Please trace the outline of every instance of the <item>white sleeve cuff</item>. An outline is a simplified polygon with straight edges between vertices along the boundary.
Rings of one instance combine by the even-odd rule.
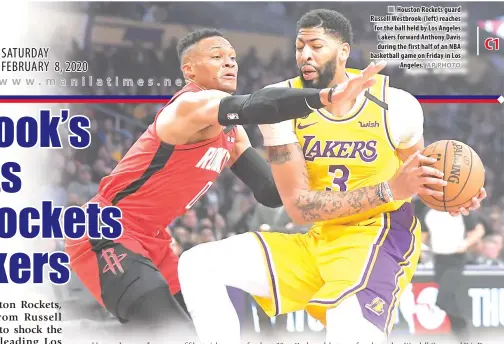
[[[274,124],[264,124],[258,126],[262,134],[264,141],[264,146],[277,146],[295,143],[297,143],[298,139],[294,131],[293,121],[291,120],[286,121]]]
[[[423,135],[423,132],[420,132],[406,141],[402,142],[400,142],[397,146],[398,149],[407,149],[413,146],[419,142]]]

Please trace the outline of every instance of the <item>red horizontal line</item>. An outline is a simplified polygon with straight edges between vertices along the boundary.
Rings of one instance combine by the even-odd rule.
[[[453,103],[484,103],[499,104],[498,100],[496,99],[419,99],[418,101],[421,103],[446,103],[444,104]]]
[[[72,99],[5,99],[0,99],[0,103],[16,103],[20,104],[24,103],[41,104],[45,104],[50,103],[54,104],[69,103],[81,103],[100,104],[107,103],[111,104],[116,103],[116,104],[127,103],[150,103],[163,104],[167,103],[170,99],[148,99],[150,98],[143,99],[139,98],[131,99],[86,99],[82,98]],[[419,99],[420,103],[476,103],[499,104],[498,99]]]
[[[0,99],[0,103],[36,103],[44,104],[49,103],[55,104],[66,103],[89,103],[93,104],[104,103],[118,103],[116,104],[125,103],[154,103],[163,104],[168,103],[169,99],[164,100],[162,99]]]

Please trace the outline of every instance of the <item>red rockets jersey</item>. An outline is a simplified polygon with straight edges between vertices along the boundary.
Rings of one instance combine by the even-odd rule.
[[[152,234],[164,229],[177,217],[184,214],[209,189],[228,161],[235,141],[236,133],[236,128],[231,127],[221,131],[219,135],[208,140],[192,144],[182,145],[172,145],[162,142],[155,133],[155,120],[130,149],[109,176],[102,178],[99,189],[99,195],[111,204],[122,209],[123,219],[129,222],[133,221],[144,234]],[[167,106],[182,94],[189,91],[196,92],[200,90],[196,85],[190,83],[174,95]]]

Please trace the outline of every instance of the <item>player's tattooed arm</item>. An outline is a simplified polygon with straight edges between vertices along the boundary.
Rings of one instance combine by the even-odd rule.
[[[276,184],[286,210],[295,223],[307,223],[328,220],[352,215],[370,210],[386,203],[384,199],[380,197],[379,186],[370,186],[344,192],[328,191],[315,191],[310,189],[307,169],[302,150],[298,143],[267,147],[268,159],[271,165]]]

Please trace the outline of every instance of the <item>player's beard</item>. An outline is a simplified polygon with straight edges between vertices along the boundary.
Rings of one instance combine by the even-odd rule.
[[[336,75],[336,58],[334,57],[329,60],[322,68],[316,68],[312,66],[316,71],[318,78],[311,80],[305,80],[302,73],[301,68],[298,68],[298,72],[302,82],[304,88],[317,88],[321,89],[323,88],[327,88]]]

